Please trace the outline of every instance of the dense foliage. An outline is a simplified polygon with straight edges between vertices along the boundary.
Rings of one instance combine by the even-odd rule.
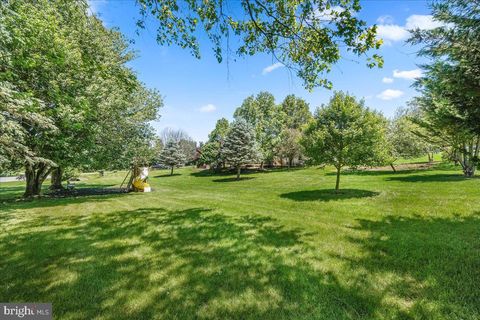
[[[440,27],[430,30],[416,30],[410,40],[411,43],[424,45],[419,55],[430,58],[430,63],[423,66],[425,74],[415,83],[422,95],[413,102],[423,116],[421,123],[431,134],[436,139],[440,139],[444,145],[448,147],[455,160],[462,165],[463,171],[466,176],[473,176],[479,163],[480,143],[480,92],[479,88],[480,78],[480,13],[478,1],[455,0],[434,3],[432,7],[434,19],[443,23]]]
[[[236,169],[237,173],[237,180],[240,179],[240,174],[241,166],[250,163],[257,161],[259,157],[259,151],[255,139],[255,134],[253,129],[248,122],[241,118],[232,123],[231,127],[226,136],[221,151],[222,155],[226,162]]]
[[[86,14],[87,3],[83,1],[43,0],[33,2],[12,0],[0,3],[0,82],[2,105],[2,126],[0,140],[4,146],[0,152],[4,160],[8,159],[9,165],[24,165],[26,172],[27,184],[25,196],[39,195],[44,180],[54,168],[85,168],[128,167],[132,161],[146,161],[140,149],[149,149],[154,135],[147,122],[158,118],[158,110],[162,105],[162,100],[156,91],[146,89],[126,65],[134,56],[129,50],[127,42],[119,32],[105,28],[97,18]],[[20,138],[12,140],[12,134]]]
[[[365,107],[363,101],[357,101],[353,96],[340,92],[336,92],[327,105],[323,105],[316,113],[314,118],[306,128],[301,142],[305,149],[305,153],[309,156],[312,163],[333,165],[337,171],[336,191],[339,189],[341,167],[347,166],[354,167],[364,165],[369,166],[383,163],[387,155],[385,133],[387,126],[386,119],[379,114]]]
[[[159,163],[171,169],[170,175],[173,175],[173,171],[175,167],[179,167],[185,164],[186,158],[185,154],[183,152],[180,142],[172,139],[173,140],[169,140],[161,152],[159,159]]]

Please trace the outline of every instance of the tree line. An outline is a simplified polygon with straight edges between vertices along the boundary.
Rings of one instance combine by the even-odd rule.
[[[341,169],[346,166],[353,168],[361,166],[391,165],[395,172],[394,162],[400,158],[412,158],[428,154],[430,159],[438,147],[424,139],[419,133],[424,131],[414,120],[416,115],[409,110],[399,109],[395,117],[389,120],[380,113],[367,108],[364,102],[344,92],[335,92],[328,103],[319,107],[312,116],[308,103],[302,99],[293,95],[288,95],[280,104],[276,104],[273,95],[267,92],[261,92],[256,95],[247,97],[234,113],[234,120],[231,124],[224,118],[218,120],[206,143],[200,146],[198,164],[207,165],[212,169],[217,171],[228,166],[235,168],[239,179],[241,166],[256,163],[261,167],[277,164],[291,166],[299,163],[331,165],[337,169],[337,179],[336,188],[339,188]]]

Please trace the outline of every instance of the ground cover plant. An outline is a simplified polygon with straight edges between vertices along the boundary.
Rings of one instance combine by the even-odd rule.
[[[246,179],[235,181],[234,174],[219,174],[188,168],[178,170],[179,174],[169,177],[167,171],[153,171],[149,182],[154,189],[153,193],[112,195],[25,201],[6,200],[21,196],[23,188],[22,182],[2,183],[0,187],[0,248],[2,255],[0,266],[0,301],[52,301],[56,319],[226,319],[478,319],[480,315],[480,249],[480,179],[463,177],[457,168],[442,164],[431,170],[398,172],[376,171],[344,172],[342,192],[336,194],[332,188],[336,177],[333,168],[289,169],[244,174]],[[100,177],[88,174],[77,186],[118,187],[126,172],[116,172]]]

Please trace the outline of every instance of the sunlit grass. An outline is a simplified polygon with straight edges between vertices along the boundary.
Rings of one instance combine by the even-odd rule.
[[[464,179],[457,168],[443,166],[438,169],[403,173],[377,172],[349,173],[342,176],[343,193],[333,193],[335,176],[329,171],[316,168],[245,174],[242,181],[231,181],[232,175],[214,175],[194,169],[180,169],[177,176],[169,177],[162,171],[153,171],[151,175],[152,193],[22,201],[0,200],[0,283],[0,301],[24,301],[53,302],[55,319],[389,319],[480,319],[480,179]],[[92,174],[77,185],[120,185],[125,172],[109,173],[102,178]],[[11,199],[22,194],[21,182],[0,184],[0,199]]]

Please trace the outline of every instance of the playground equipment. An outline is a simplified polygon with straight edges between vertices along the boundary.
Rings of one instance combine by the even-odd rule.
[[[126,188],[128,192],[132,191],[139,192],[151,192],[151,186],[147,183],[149,170],[148,171],[148,167],[143,167],[133,166],[131,170],[127,174],[120,187],[122,187],[128,176],[130,175],[130,178]]]

